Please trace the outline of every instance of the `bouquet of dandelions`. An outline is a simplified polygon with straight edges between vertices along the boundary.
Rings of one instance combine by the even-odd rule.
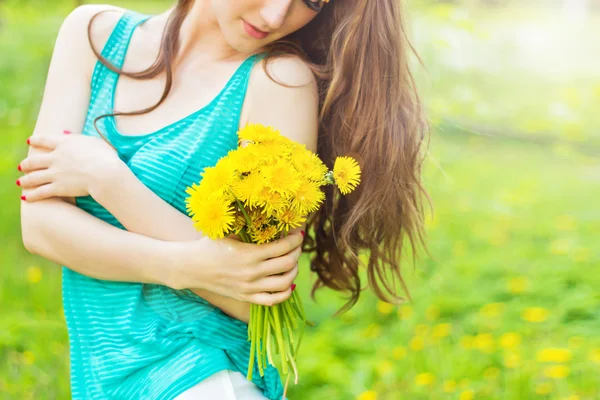
[[[308,214],[318,209],[326,196],[319,187],[334,183],[343,195],[349,193],[360,183],[360,167],[352,157],[337,157],[333,170],[329,171],[317,155],[304,146],[283,136],[275,129],[257,124],[247,126],[238,132],[238,143],[243,146],[231,151],[219,160],[214,167],[207,167],[201,174],[203,180],[187,189],[187,209],[197,228],[213,240],[234,234],[246,242],[260,244],[275,240],[304,223]],[[284,302],[273,306],[251,305],[248,339],[251,343],[251,351],[247,379],[251,380],[255,357],[262,377],[268,362],[275,367],[273,350],[280,356],[282,372],[286,377],[285,390],[289,382],[290,370],[294,371],[296,385],[298,381],[298,371],[295,361],[307,322],[302,301],[297,291],[292,291],[292,296]],[[300,324],[300,334],[295,332]]]

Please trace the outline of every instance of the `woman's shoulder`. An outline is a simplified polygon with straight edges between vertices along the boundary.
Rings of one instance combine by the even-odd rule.
[[[96,58],[91,49],[89,40],[99,52],[106,42],[118,22],[126,10],[115,6],[107,5],[90,4],[80,6],[76,8],[66,17],[61,26],[57,39],[57,44],[64,43],[75,54],[80,57],[84,56],[85,61],[95,62]],[[91,22],[90,36],[88,40],[88,28]]]

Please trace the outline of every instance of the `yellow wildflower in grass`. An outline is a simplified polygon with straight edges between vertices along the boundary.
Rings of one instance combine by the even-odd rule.
[[[443,388],[444,392],[449,393],[453,393],[456,389],[456,381],[454,380],[448,380],[443,383]]]
[[[570,370],[568,366],[562,365],[552,365],[545,368],[544,369],[544,375],[548,377],[549,378],[557,379],[561,379],[566,378],[569,374]]]
[[[514,277],[516,278],[512,278],[507,281],[507,288],[510,293],[515,294],[520,294],[525,292],[529,289],[530,285],[528,278],[524,277]]]
[[[518,368],[521,364],[521,358],[520,354],[513,352],[507,352],[509,353],[505,353],[503,359],[503,363],[506,368]]]
[[[27,268],[26,275],[28,282],[35,284],[40,282],[42,278],[42,271],[39,267],[35,266],[31,266]]]
[[[600,348],[596,348],[591,351],[589,355],[589,360],[595,363],[600,364]]]
[[[410,342],[410,348],[415,351],[419,351],[423,349],[425,344],[423,338],[421,337],[415,336],[417,337],[413,337]]]
[[[352,157],[337,157],[334,164],[333,173],[333,177],[337,186],[342,194],[349,194],[360,182],[360,178],[361,172],[358,163]]]
[[[517,347],[521,342],[521,337],[518,333],[510,332],[509,332],[504,334],[500,337],[499,342],[502,347],[506,349],[511,349]]]
[[[485,378],[490,380],[494,380],[498,378],[500,374],[500,370],[496,367],[488,367],[483,371],[483,375]]]
[[[537,361],[542,362],[547,362],[564,363],[570,361],[572,356],[570,349],[558,348],[545,348],[538,351],[537,354]]]
[[[359,395],[358,395],[356,399],[359,400],[377,400],[377,392],[376,392],[373,390],[370,390],[363,392]]]
[[[377,304],[377,310],[382,314],[387,315],[391,313],[392,313],[395,308],[395,305],[379,300]]]
[[[187,200],[187,204],[188,212],[192,218],[194,225],[206,235],[214,239],[219,238],[223,238],[227,232],[231,229],[235,219],[235,211],[228,203],[218,198],[204,197],[199,196],[199,192],[192,188],[187,191],[190,195]]]
[[[411,306],[407,305],[402,305],[398,311],[398,313],[399,317],[403,320],[407,320],[411,318],[413,314],[413,309]]]
[[[487,353],[492,353],[495,347],[494,343],[494,339],[492,335],[488,333],[482,333],[484,334],[479,334],[475,336],[474,347],[482,352]]]
[[[498,316],[502,313],[504,308],[504,304],[503,303],[499,303],[495,302],[497,303],[490,303],[483,306],[480,310],[480,314],[485,317],[489,318],[493,318]]]
[[[376,367],[378,374],[381,376],[388,374],[393,371],[394,364],[391,362],[387,360],[382,360],[384,361],[379,362]]]
[[[471,389],[468,389],[460,393],[459,398],[459,400],[473,400],[475,392]]]
[[[427,308],[426,313],[426,318],[431,321],[434,321],[438,319],[440,315],[440,310],[438,306],[434,305],[431,305]]]
[[[432,373],[426,372],[425,373],[421,373],[415,376],[415,381],[416,385],[421,386],[426,386],[431,385],[435,382],[435,377]]]
[[[450,334],[452,326],[450,323],[442,323],[434,326],[432,330],[432,336],[435,338],[442,338],[446,337]]]
[[[405,348],[401,346],[398,346],[394,348],[392,352],[393,358],[396,360],[400,360],[406,357],[407,352]]]
[[[549,314],[548,310],[540,307],[532,307],[524,309],[521,315],[522,319],[528,322],[537,323],[543,322],[547,319]]]
[[[536,395],[537,394],[542,395],[546,395],[551,393],[553,389],[553,385],[551,383],[547,382],[542,382],[544,383],[538,383],[535,388]]]

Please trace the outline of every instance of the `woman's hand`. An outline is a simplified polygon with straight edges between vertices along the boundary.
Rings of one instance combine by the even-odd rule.
[[[90,195],[112,176],[116,170],[124,165],[113,148],[102,139],[78,134],[66,134],[62,136],[36,135],[29,138],[28,143],[35,151],[20,163],[19,169],[26,174],[17,181],[17,185],[21,186],[27,194],[22,199],[30,202],[56,197],[76,197]]]
[[[176,289],[199,288],[244,302],[270,306],[283,302],[291,296],[293,282],[298,273],[298,260],[301,254],[301,246],[304,234],[298,230],[290,232],[286,237],[273,242],[259,245],[241,242],[228,237],[214,241],[206,237],[194,242],[178,243],[176,259],[180,261],[174,267],[169,286]]]

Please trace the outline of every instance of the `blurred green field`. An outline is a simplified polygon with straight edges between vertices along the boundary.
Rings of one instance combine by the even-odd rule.
[[[367,290],[356,307],[336,320],[330,317],[344,302],[338,295],[322,290],[314,303],[307,299],[311,279],[307,268],[302,268],[297,288],[304,296],[308,314],[318,327],[308,329],[299,358],[300,384],[290,388],[290,399],[381,399],[531,399],[590,400],[600,398],[600,258],[597,241],[600,236],[600,144],[598,108],[600,104],[600,69],[591,45],[600,35],[598,15],[577,29],[587,33],[577,46],[565,47],[570,61],[544,69],[529,62],[501,33],[519,26],[545,26],[558,18],[553,14],[536,13],[525,9],[484,9],[429,5],[413,8],[415,43],[429,71],[419,71],[418,78],[434,124],[426,170],[426,185],[432,196],[436,214],[428,219],[429,256],[422,258],[413,269],[408,262],[404,270],[414,301],[397,309],[379,301]],[[67,337],[61,306],[60,267],[25,252],[20,241],[18,173],[16,167],[27,151],[25,142],[35,123],[52,46],[60,23],[74,2],[7,1],[0,5],[0,196],[0,244],[0,399],[69,399]],[[155,12],[167,1],[113,1],[140,11]],[[548,53],[542,53],[543,42],[534,60],[560,58],[560,42]],[[467,52],[474,48],[487,50],[472,57]]]

